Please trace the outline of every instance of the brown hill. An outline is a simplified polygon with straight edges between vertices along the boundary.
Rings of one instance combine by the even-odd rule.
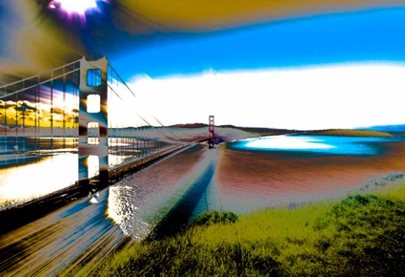
[[[376,131],[370,130],[359,130],[339,129],[331,129],[327,130],[308,131],[304,132],[308,134],[323,135],[344,136],[351,136],[355,137],[357,136],[376,137],[388,137],[393,136],[392,134],[385,132]]]
[[[168,127],[184,128],[199,128],[206,127],[209,125],[202,123],[187,123],[185,124],[177,124],[171,125]]]

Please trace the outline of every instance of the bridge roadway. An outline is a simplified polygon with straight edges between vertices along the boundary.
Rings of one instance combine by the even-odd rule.
[[[83,275],[91,268],[92,264],[119,248],[125,246],[131,239],[124,234],[122,227],[117,222],[106,215],[110,205],[109,200],[111,196],[110,188],[103,188],[97,194],[95,205],[88,200],[93,196],[81,197],[66,205],[63,199],[80,196],[73,193],[64,196],[59,194],[42,204],[42,217],[29,223],[16,219],[17,224],[13,223],[16,216],[25,217],[22,213],[10,213],[7,218],[0,214],[2,222],[2,229],[0,237],[0,271],[3,276],[52,276],[63,270],[68,271],[77,269],[76,264],[86,265],[79,275]],[[160,188],[156,189],[162,181],[170,179],[172,184],[176,183],[190,173],[208,152],[217,150],[209,150],[205,144],[194,144],[188,147],[184,147],[157,159],[141,164],[131,170],[138,170],[148,165],[148,170],[142,170],[136,174],[129,175],[119,181],[117,185],[129,178],[145,184],[139,187],[136,194],[143,198],[138,201],[147,201],[148,197],[152,197],[153,191],[170,189],[161,184]],[[59,202],[59,208],[51,212],[45,208]],[[152,190],[149,186],[151,180],[161,180],[156,182]],[[28,205],[32,211],[39,210],[32,205]],[[129,174],[129,171],[120,174]],[[41,202],[36,204],[41,206]],[[10,218],[14,215],[14,219]]]

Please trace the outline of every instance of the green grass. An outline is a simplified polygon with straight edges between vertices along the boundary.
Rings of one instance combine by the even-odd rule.
[[[119,252],[99,263],[91,274],[95,276],[403,276],[405,269],[405,183],[401,176],[389,175],[368,183],[356,192],[348,196],[338,199],[298,205],[294,208],[284,207],[259,211],[246,215],[212,212],[203,215],[193,221],[184,232],[175,237],[157,241],[136,243],[129,248]]]

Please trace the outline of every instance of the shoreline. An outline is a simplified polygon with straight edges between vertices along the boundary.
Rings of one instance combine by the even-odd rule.
[[[397,259],[366,252],[370,244],[380,251],[396,257],[405,253],[404,242],[398,242],[397,248],[386,248],[391,243],[390,238],[405,235],[404,223],[401,214],[405,208],[405,181],[403,173],[392,173],[370,180],[362,186],[339,197],[295,205],[281,206],[264,210],[257,210],[249,214],[239,215],[235,223],[215,223],[216,220],[200,225],[194,225],[176,236],[158,240],[132,244],[129,248],[124,249],[95,266],[90,273],[108,277],[108,272],[115,272],[122,276],[140,276],[159,272],[170,275],[188,276],[201,275],[239,275],[248,272],[252,275],[265,275],[271,272],[279,272],[274,276],[308,276],[350,274],[358,276],[367,276],[367,272],[378,270],[382,275],[403,270],[403,258]],[[357,244],[351,244],[351,237],[359,233],[364,234],[357,238]],[[379,236],[380,232],[385,229],[392,230],[383,237]],[[357,262],[368,261],[363,267],[359,267]],[[388,221],[382,220],[387,217],[392,219]],[[374,228],[368,228],[371,223]]]

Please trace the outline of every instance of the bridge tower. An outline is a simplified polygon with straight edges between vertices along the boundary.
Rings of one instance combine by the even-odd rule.
[[[91,156],[98,158],[99,175],[99,185],[103,187],[108,185],[109,181],[108,168],[108,107],[107,103],[108,93],[107,80],[108,60],[104,57],[96,61],[87,61],[84,56],[80,61],[80,90],[79,97],[80,101],[79,108],[79,144],[78,148],[79,156],[79,184],[88,187],[91,176],[89,176],[89,159]]]
[[[211,115],[209,117],[209,139],[208,143],[209,149],[213,148],[215,146],[216,142],[216,138],[214,128],[214,117],[215,116]]]

